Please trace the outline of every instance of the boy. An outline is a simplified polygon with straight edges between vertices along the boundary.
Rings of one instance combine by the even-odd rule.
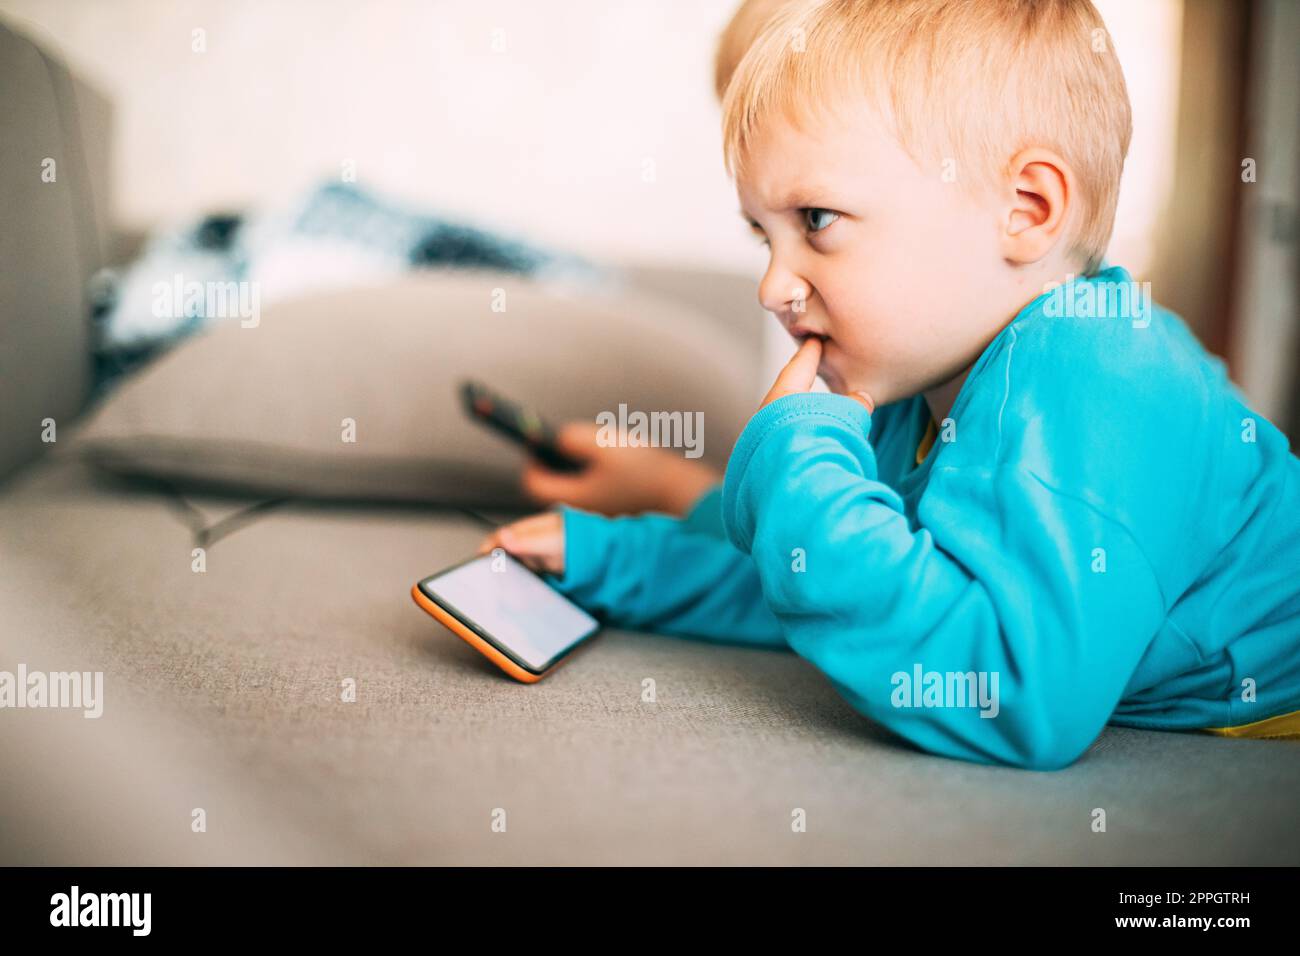
[[[1253,412],[1179,319],[1153,305],[1123,269],[1103,266],[1131,124],[1125,83],[1103,24],[1089,0],[830,0],[792,5],[765,27],[725,87],[724,152],[747,220],[771,251],[759,298],[801,344],[734,448],[722,489],[705,494],[685,516],[603,517],[568,507],[500,529],[482,548],[501,546],[557,578],[554,585],[615,626],[790,648],[820,668],[855,708],[927,751],[971,760],[1050,770],[1075,762],[1107,724],[1278,737],[1300,733],[1300,465],[1279,430]],[[809,392],[819,373],[833,393]]]

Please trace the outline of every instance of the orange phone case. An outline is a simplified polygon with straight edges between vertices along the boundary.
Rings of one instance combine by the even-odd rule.
[[[573,653],[567,654],[556,663],[540,674],[526,670],[472,631],[452,615],[425,595],[417,582],[412,588],[412,595],[416,604],[435,618],[449,630],[485,656],[511,677],[523,683],[535,683],[564,663]]]

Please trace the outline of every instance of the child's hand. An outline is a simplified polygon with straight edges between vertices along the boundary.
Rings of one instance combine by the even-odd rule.
[[[787,395],[810,392],[814,384],[822,356],[822,339],[810,335],[803,342],[797,351],[780,373],[761,404],[760,409]],[[856,390],[847,396],[863,404],[869,413],[874,412],[874,401],[868,393]]]
[[[563,516],[558,512],[548,512],[528,517],[499,528],[485,539],[479,546],[478,554],[488,554],[498,546],[535,571],[561,575],[564,571],[564,533]]]
[[[704,492],[722,479],[711,467],[669,449],[652,447],[603,447],[597,444],[598,427],[591,422],[572,422],[559,429],[556,442],[565,454],[585,464],[579,472],[556,472],[535,461],[530,461],[522,476],[523,489],[530,498],[543,505],[561,503],[611,516],[656,511],[683,517]]]

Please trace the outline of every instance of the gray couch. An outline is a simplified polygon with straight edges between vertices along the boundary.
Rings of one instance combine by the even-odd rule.
[[[102,718],[60,709],[0,709],[0,863],[153,864],[249,863],[418,864],[1296,864],[1300,859],[1295,795],[1300,787],[1300,748],[1293,744],[1108,728],[1076,766],[1056,773],[1035,773],[967,764],[921,754],[854,712],[816,670],[794,655],[611,630],[537,686],[515,684],[413,606],[406,593],[415,578],[464,557],[483,530],[461,514],[421,504],[298,501],[247,513],[251,500],[106,475],[78,454],[71,424],[85,402],[89,370],[84,280],[112,244],[92,170],[104,123],[58,62],[13,33],[0,28],[3,273],[0,277],[0,469],[0,669],[103,671],[107,687]],[[728,322],[753,306],[746,283],[669,270],[644,270],[639,281]],[[204,575],[192,573],[189,557],[197,529],[214,527]],[[42,455],[41,420],[51,416],[61,425],[58,453]],[[40,161],[58,152],[61,187],[40,183]],[[1106,810],[1106,832],[1092,832],[1095,807]],[[346,678],[356,681],[356,702],[340,699]],[[656,702],[641,700],[645,678],[655,680]],[[797,809],[806,811],[806,832],[791,831]]]

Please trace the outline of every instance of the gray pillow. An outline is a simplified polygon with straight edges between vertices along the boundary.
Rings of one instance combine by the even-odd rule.
[[[266,310],[254,328],[231,319],[188,341],[127,382],[87,421],[69,448],[114,473],[161,478],[184,485],[277,496],[410,501],[509,507],[525,504],[517,484],[523,453],[465,417],[457,385],[470,376],[535,409],[555,424],[617,411],[621,402],[631,411],[703,413],[703,459],[721,467],[756,403],[760,325],[756,317],[748,341],[736,342],[734,329],[679,301],[638,293],[561,292],[513,275],[485,272],[420,273],[377,288],[354,289],[286,302]],[[354,422],[355,441],[345,441],[345,419]]]

